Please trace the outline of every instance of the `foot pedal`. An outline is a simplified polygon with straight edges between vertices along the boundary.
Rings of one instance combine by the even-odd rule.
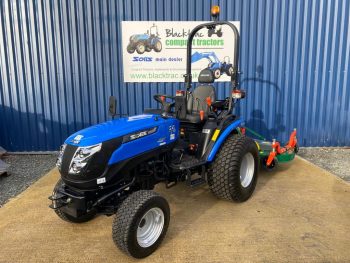
[[[198,179],[191,180],[189,184],[191,187],[195,187],[203,184],[207,182],[205,180],[201,178],[196,178]]]
[[[191,187],[195,187],[205,183],[207,182],[204,180],[202,175],[198,174],[192,174],[190,173],[192,172],[188,171],[186,179],[187,183],[187,185]],[[191,177],[195,177],[194,179]]]

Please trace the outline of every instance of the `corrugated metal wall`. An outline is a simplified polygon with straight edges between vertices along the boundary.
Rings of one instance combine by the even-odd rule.
[[[109,119],[107,109],[108,96],[115,95],[119,101],[118,110],[120,114],[132,114],[141,113],[143,108],[157,105],[151,99],[151,93],[173,93],[183,85],[179,83],[139,84],[124,84],[122,78],[121,33],[120,20],[210,20],[209,9],[212,4],[219,4],[222,10],[221,19],[241,21],[241,55],[240,59],[242,87],[247,90],[248,98],[242,102],[238,110],[249,126],[263,133],[268,138],[274,137],[287,140],[289,132],[296,126],[299,131],[299,142],[305,146],[333,146],[350,145],[350,116],[349,111],[350,85],[349,68],[350,34],[349,19],[350,1],[312,0],[287,1],[279,0],[252,1],[246,0],[224,1],[156,0],[102,0],[98,1],[70,0],[61,1],[57,0],[0,0],[0,145],[12,151],[55,150],[69,134],[84,127]],[[228,84],[220,84],[218,93],[222,97],[228,93]]]

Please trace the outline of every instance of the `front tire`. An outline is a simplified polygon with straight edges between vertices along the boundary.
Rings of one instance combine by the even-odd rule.
[[[136,46],[136,50],[138,54],[143,54],[145,52],[146,48],[144,43],[138,43]]]
[[[221,73],[220,69],[215,69],[213,72],[215,79],[216,79],[220,78],[221,74]]]
[[[141,190],[131,194],[130,196],[125,199],[118,210],[113,222],[112,229],[112,235],[114,243],[125,253],[136,258],[143,258],[148,256],[154,252],[161,243],[166,234],[170,219],[170,209],[167,201],[158,194],[153,191],[147,190]]]
[[[96,212],[93,210],[89,212],[82,216],[76,218],[62,211],[62,209],[58,208],[54,210],[58,217],[60,217],[62,220],[73,223],[82,223],[87,222],[91,220],[96,216]],[[52,195],[55,196],[59,188],[63,186],[64,184],[61,178],[56,184],[54,189]]]
[[[217,197],[231,201],[242,202],[250,198],[255,188],[257,182],[259,162],[259,156],[257,147],[255,143],[251,138],[241,135],[231,135],[226,140],[217,154],[216,158],[209,168],[208,173],[208,182],[210,189]]]
[[[135,52],[135,48],[130,44],[129,43],[127,47],[127,51],[129,54],[133,54]]]

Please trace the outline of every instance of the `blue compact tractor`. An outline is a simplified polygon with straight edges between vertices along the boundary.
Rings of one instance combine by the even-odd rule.
[[[259,144],[251,138],[245,136],[241,119],[233,113],[234,105],[246,96],[244,91],[238,89],[238,62],[239,34],[237,28],[230,22],[213,20],[213,22],[201,24],[194,28],[189,35],[187,47],[187,67],[185,77],[186,89],[177,91],[176,96],[161,94],[154,95],[154,99],[160,104],[160,109],[146,109],[144,114],[116,119],[81,130],[67,138],[61,147],[57,162],[57,166],[61,175],[49,199],[53,202],[50,206],[61,219],[75,223],[87,222],[100,214],[114,216],[112,228],[112,238],[116,245],[124,252],[136,258],[146,257],[156,250],[164,238],[169,225],[170,215],[169,205],[165,198],[153,191],[155,185],[162,182],[169,188],[183,181],[191,187],[207,183],[212,193],[220,198],[237,202],[243,202],[249,199],[253,193],[257,182],[259,166],[259,154],[265,151],[269,155],[269,149],[259,150]],[[203,69],[198,78],[198,85],[193,85],[191,71],[192,40],[200,29],[214,29],[222,24],[232,29],[235,45],[233,67],[231,78],[232,89],[225,99],[217,99],[214,84],[215,77],[210,69]],[[271,153],[270,164],[278,154],[275,150],[275,145],[270,147]],[[213,17],[217,19],[218,9],[214,8]],[[285,149],[290,152],[292,148]],[[295,143],[294,138],[291,147]]]
[[[129,43],[127,47],[127,52],[131,54],[135,52],[135,49],[138,54],[142,54],[145,52],[149,52],[153,49],[156,52],[160,52],[162,49],[162,43],[161,43],[159,35],[157,26],[153,24],[153,26],[144,34],[136,34],[131,36],[129,40]]]

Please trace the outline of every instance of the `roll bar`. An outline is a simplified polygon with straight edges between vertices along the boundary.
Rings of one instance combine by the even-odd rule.
[[[198,31],[204,28],[213,29],[219,25],[228,25],[232,30],[234,34],[234,52],[233,67],[234,71],[231,77],[232,90],[238,89],[238,78],[239,70],[238,72],[239,50],[239,33],[236,27],[231,23],[227,21],[212,21],[214,22],[204,23],[197,26],[191,31],[188,38],[187,47],[187,57],[186,74],[184,75],[185,79],[186,87],[186,99],[188,93],[192,86],[191,60],[192,52],[192,42],[194,37]],[[232,100],[230,100],[229,108],[231,111],[232,104]]]

